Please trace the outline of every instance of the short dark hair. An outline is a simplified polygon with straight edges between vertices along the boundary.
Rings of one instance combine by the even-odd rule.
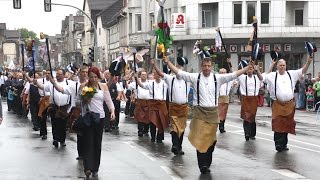
[[[201,63],[202,65],[203,63],[204,62],[211,62],[212,64],[212,60],[211,57],[204,57]]]

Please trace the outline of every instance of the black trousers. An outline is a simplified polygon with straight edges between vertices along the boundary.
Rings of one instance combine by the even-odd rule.
[[[84,156],[84,151],[85,145],[84,147],[85,143],[84,145],[84,139],[83,135],[78,135],[77,133],[77,146],[78,156],[84,157],[82,156]]]
[[[287,147],[288,139],[288,133],[274,132],[274,138],[275,146],[280,146],[284,148]]]
[[[99,123],[95,123],[93,122],[90,127],[85,130],[84,129],[83,136],[83,155],[84,171],[90,170],[93,172],[98,172],[100,164],[101,154],[101,147],[103,131],[104,123],[104,119],[102,118]]]
[[[40,132],[40,136],[41,136],[47,135],[47,121],[46,123],[47,119],[47,110],[45,110],[42,115],[42,118],[38,117],[39,121]]]
[[[119,125],[120,111],[120,101],[117,100],[113,100],[114,105],[115,109],[115,120],[111,123],[113,127],[118,127]]]
[[[150,130],[151,138],[153,139],[157,138],[157,140],[164,140],[164,132],[159,132],[159,131],[158,129],[157,136],[156,135],[156,126],[152,123],[150,123]]]
[[[51,117],[52,129],[53,140],[55,140],[59,142],[64,143],[66,138],[66,127],[67,121],[68,120],[59,118]]]
[[[243,121],[243,125],[244,131],[245,136],[254,137],[256,136],[256,123],[255,121],[251,123],[250,123],[247,121]]]
[[[37,114],[38,116],[39,107],[38,102],[35,102],[31,101],[30,104],[30,109],[31,119],[34,127],[37,128],[41,125],[39,125],[39,120]]]
[[[212,154],[214,150],[216,144],[216,140],[213,145],[208,148],[207,152],[203,153],[200,153],[197,149],[197,153],[198,167],[200,168],[206,166],[208,169],[211,166],[212,162]]]
[[[145,134],[149,132],[149,125],[150,127],[149,123],[138,122],[138,133],[141,132]]]
[[[176,147],[178,151],[182,150],[182,144],[183,140],[184,132],[182,133],[180,137],[179,136],[177,132],[171,131],[171,134],[170,132],[172,139],[172,146],[175,146]]]

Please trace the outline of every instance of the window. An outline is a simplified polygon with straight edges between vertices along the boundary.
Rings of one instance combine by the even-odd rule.
[[[242,24],[242,4],[234,4],[233,6],[234,18],[233,17],[234,21],[234,24]]]
[[[202,27],[213,27],[218,26],[218,3],[205,3],[201,5],[202,7],[201,18],[202,16]]]
[[[247,24],[252,24],[253,22],[253,16],[257,15],[255,14],[256,8],[256,3],[254,2],[247,2]]]
[[[154,29],[153,28],[154,20],[154,14],[152,13],[149,14],[150,22],[150,30]]]
[[[203,10],[202,13],[202,27],[212,27],[212,15],[211,11]]]
[[[270,3],[268,2],[262,2],[261,5],[261,24],[269,24],[269,11]]]
[[[141,14],[136,14],[136,31],[141,31],[142,29],[141,18]]]
[[[303,25],[303,9],[296,9],[294,15],[295,21],[295,25]]]
[[[131,35],[132,31],[132,13],[129,13],[129,32]]]

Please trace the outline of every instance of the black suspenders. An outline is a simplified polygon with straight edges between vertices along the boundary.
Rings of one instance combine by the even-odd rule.
[[[277,78],[278,74],[276,71],[275,81],[274,85],[275,83],[275,97],[277,100],[277,93],[276,95],[277,90],[276,92],[277,89],[276,86],[277,82]],[[291,85],[291,90],[292,88],[292,81],[290,73],[287,71],[286,71],[290,79]]]
[[[171,103],[173,99],[173,88],[175,77],[173,77],[171,85]],[[186,92],[185,90],[186,94],[186,99],[187,101],[185,102],[188,102],[188,92],[187,83],[185,80],[185,86]]]
[[[201,74],[199,73],[197,80],[197,102],[199,106],[200,104],[200,98],[199,91],[200,77]],[[214,77],[215,91],[215,105],[217,105],[217,82],[216,77],[217,76],[213,75]]]
[[[153,92],[153,100],[154,98],[154,92],[155,94],[154,87],[154,81],[152,82],[153,86],[152,84]],[[163,99],[165,99],[164,96],[164,83],[163,85],[163,94],[162,92],[163,96]]]
[[[247,85],[248,87],[247,81],[247,77],[248,77],[247,75],[245,79],[246,91],[246,96],[248,96]],[[254,75],[253,75],[255,83],[254,89],[255,87],[254,92],[254,97],[256,93],[256,79]]]

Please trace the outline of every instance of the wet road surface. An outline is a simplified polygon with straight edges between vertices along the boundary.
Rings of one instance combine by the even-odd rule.
[[[136,123],[122,113],[119,131],[114,131],[110,133],[104,133],[102,148],[101,162],[98,179],[133,180],[171,180],[220,179],[226,180],[243,179],[320,179],[320,165],[320,149],[319,136],[320,126],[315,121],[315,114],[300,111],[296,111],[297,127],[297,136],[289,135],[289,151],[278,153],[274,150],[273,133],[271,129],[271,112],[269,107],[259,108],[257,116],[257,133],[256,140],[245,141],[243,133],[242,122],[239,118],[240,106],[233,103],[229,108],[229,112],[226,123],[226,133],[221,134],[217,132],[218,141],[214,154],[210,174],[201,175],[197,165],[196,152],[187,139],[188,127],[185,134],[183,148],[185,155],[181,156],[174,156],[171,152],[171,138],[169,133],[165,133],[165,139],[162,144],[152,143],[148,135],[138,139]],[[0,171],[1,179],[28,179],[85,179],[82,162],[75,159],[77,155],[75,134],[69,134],[66,143],[67,147],[55,149],[52,145],[52,138],[50,124],[48,122],[48,140],[40,140],[39,131],[33,131],[30,120],[23,118],[17,118],[15,114],[4,110],[4,121],[0,127]],[[4,109],[7,105],[3,103]]]

